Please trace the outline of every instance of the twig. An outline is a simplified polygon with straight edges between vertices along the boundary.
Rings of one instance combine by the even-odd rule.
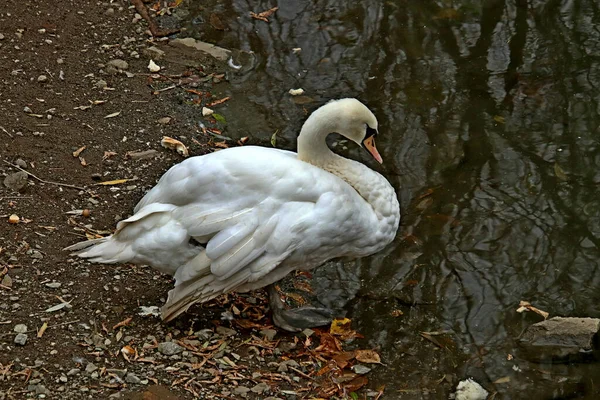
[[[11,163],[5,160],[3,160],[5,163],[24,172],[36,180],[43,183],[48,184],[59,186],[66,187],[79,190],[88,191],[85,188],[69,184],[62,183],[58,182],[48,181],[44,180],[29,172],[23,169],[18,166]]]
[[[0,197],[0,201],[6,199],[30,199],[34,196],[2,196],[4,197]]]
[[[177,85],[173,85],[160,89],[153,91],[153,94],[158,94],[158,93],[173,89],[177,87]]]
[[[13,138],[13,136],[2,126],[0,126],[0,129],[5,133],[11,138]]]
[[[80,321],[80,319],[76,320],[71,321],[48,326],[47,329],[72,324]],[[0,337],[5,336],[10,336],[16,334],[12,332],[9,333],[6,333],[0,334]],[[30,333],[37,332],[37,330],[33,329],[34,330],[29,330],[23,333]]]
[[[150,16],[147,9],[141,0],[131,0],[131,2],[135,7],[137,11],[148,23],[150,31],[154,37],[161,37],[168,36],[172,34],[180,32],[180,29],[170,29],[164,30],[160,29],[154,20]]]

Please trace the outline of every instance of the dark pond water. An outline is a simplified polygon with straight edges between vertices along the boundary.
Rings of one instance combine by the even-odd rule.
[[[385,398],[447,398],[457,380],[472,376],[501,399],[600,398],[600,364],[547,365],[527,362],[520,354],[516,339],[528,325],[542,320],[537,314],[516,312],[520,300],[526,300],[553,315],[600,317],[600,10],[598,0],[382,1],[372,0],[212,1],[195,2],[186,18],[191,35],[239,51],[233,60],[244,67],[230,73],[232,95],[237,101],[222,109],[229,121],[227,135],[259,138],[266,146],[277,129],[277,147],[292,148],[306,113],[329,99],[354,96],[366,102],[379,118],[380,130],[378,145],[385,161],[383,167],[376,166],[362,150],[337,142],[337,149],[382,171],[396,188],[403,208],[403,218],[397,240],[380,254],[352,265],[335,264],[319,270],[320,282],[338,297],[324,297],[324,302],[342,304],[370,346],[379,348],[388,367],[378,367],[370,376],[372,388],[386,384]],[[267,23],[249,18],[250,11],[259,12],[277,5],[279,9]],[[437,332],[442,349],[419,335],[422,331]],[[293,99],[286,91],[301,86],[306,96]],[[228,30],[215,30],[219,24],[213,13]]]

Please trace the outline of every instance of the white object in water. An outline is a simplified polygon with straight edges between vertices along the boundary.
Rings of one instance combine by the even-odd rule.
[[[488,393],[481,385],[471,378],[458,382],[457,389],[454,395],[454,400],[484,400],[488,397]]]
[[[305,91],[301,88],[297,88],[299,89],[290,89],[289,92],[290,95],[295,96],[302,95],[304,92]]]

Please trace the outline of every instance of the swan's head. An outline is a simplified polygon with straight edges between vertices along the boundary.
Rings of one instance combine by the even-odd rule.
[[[331,106],[335,107],[337,120],[337,132],[356,143],[367,150],[379,163],[384,162],[375,145],[375,139],[378,133],[378,123],[375,116],[366,106],[356,99],[350,98],[345,99],[335,100],[328,103],[323,107]]]

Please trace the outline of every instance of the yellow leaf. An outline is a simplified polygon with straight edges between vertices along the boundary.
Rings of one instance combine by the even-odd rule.
[[[122,184],[130,180],[131,179],[117,179],[119,180],[114,180],[102,182],[101,182],[96,185],[107,185],[105,186],[112,185],[117,185]]]
[[[330,334],[335,335],[343,335],[349,332],[350,330],[351,320],[347,318],[342,318],[344,319],[334,319],[331,324],[330,330]]]

